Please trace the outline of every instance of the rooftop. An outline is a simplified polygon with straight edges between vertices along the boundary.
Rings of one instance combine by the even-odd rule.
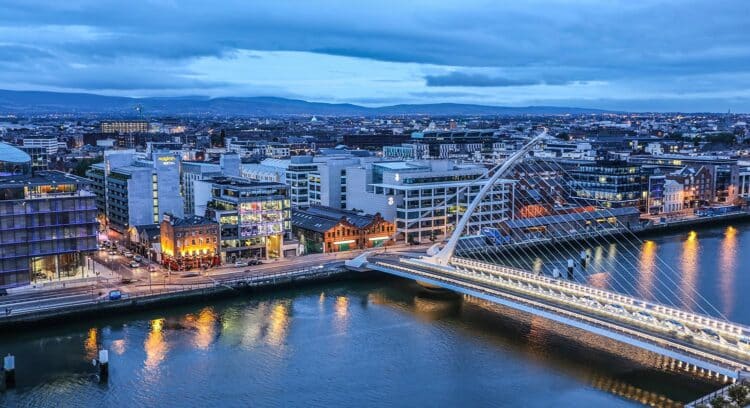
[[[0,161],[11,163],[27,163],[31,161],[31,157],[25,152],[19,148],[15,146],[5,143],[0,143]]]

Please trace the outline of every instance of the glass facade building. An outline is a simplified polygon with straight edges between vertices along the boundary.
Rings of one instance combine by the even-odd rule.
[[[631,207],[644,208],[646,203],[648,183],[646,176],[640,170],[640,166],[617,160],[602,160],[594,163],[580,164],[569,172],[571,179],[569,183],[573,194],[572,198],[582,204],[608,208]]]
[[[97,231],[96,210],[93,194],[85,190],[87,180],[57,171],[31,172],[31,158],[25,153],[11,146],[0,143],[0,168],[5,170],[0,175],[0,255],[0,288],[5,289],[40,282],[86,276],[85,255],[97,249]]]
[[[225,177],[217,177],[211,180],[197,183],[211,183],[210,197],[206,207],[206,216],[220,224],[220,247],[222,262],[232,262],[242,259],[263,259],[283,257],[283,239],[291,237],[291,203],[289,197],[288,186],[282,183],[254,182],[239,178]]]

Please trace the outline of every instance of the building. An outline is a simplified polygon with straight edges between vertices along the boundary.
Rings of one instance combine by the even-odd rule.
[[[218,223],[203,217],[193,215],[182,218],[176,217],[171,214],[165,213],[160,227],[161,263],[174,270],[185,270],[195,268],[204,268],[220,264],[219,250],[220,232]]]
[[[128,239],[126,245],[130,250],[147,258],[155,261],[160,251],[160,224],[148,224],[150,225],[131,226],[128,231]]]
[[[370,215],[363,215],[355,212],[320,206],[311,206],[310,208],[293,210],[292,215],[292,229],[294,236],[298,238],[303,248],[305,253],[326,253],[378,247],[386,244],[395,233],[395,225],[383,219],[380,214]]]
[[[288,194],[288,186],[280,183],[257,182],[235,177],[216,177],[211,180],[195,181],[196,195],[196,208],[206,206],[206,217],[220,225],[220,254],[222,262],[234,262],[241,259],[261,259],[279,258],[295,254],[298,247],[285,245],[285,240],[291,239],[291,206]]]
[[[122,235],[126,234],[130,226],[154,224],[160,223],[162,214],[166,212],[179,216],[183,214],[184,206],[180,185],[180,158],[170,153],[154,153],[149,160],[140,157],[132,150],[105,151],[103,163],[93,164],[86,174],[92,181],[92,190],[97,196],[96,203],[103,221],[112,233]]]
[[[667,175],[667,180],[673,180],[683,186],[683,198],[684,202],[682,208],[697,208],[709,204],[714,196],[714,191],[712,188],[712,176],[708,169],[702,166],[698,168],[685,166],[681,169]]]
[[[667,213],[678,212],[682,210],[685,201],[684,196],[684,186],[673,179],[668,179],[664,184],[664,190],[663,211]]]
[[[342,199],[342,191],[345,187],[342,183],[346,178],[345,170],[347,166],[359,164],[360,159],[344,153],[331,156],[294,156],[288,159],[266,159],[257,164],[243,164],[243,177],[257,181],[286,183],[289,187],[290,199],[293,208],[307,208],[310,204],[323,205],[328,205],[332,203],[340,208],[345,201],[345,193]]]
[[[31,146],[18,146],[19,149],[27,153],[31,157],[32,161],[32,171],[41,171],[49,169],[50,157],[49,153],[47,148],[43,147]]]
[[[220,176],[227,176],[236,177],[240,176],[241,168],[241,162],[239,157],[236,153],[231,152],[227,153],[222,153],[219,157],[219,164],[215,163],[196,161],[182,161],[180,176],[180,183],[185,206],[184,214],[203,216],[205,215],[205,207],[196,207],[195,202],[196,200],[194,186],[195,181],[205,180]]]
[[[689,168],[696,172],[708,172],[708,195],[698,194],[708,203],[732,203],[738,197],[739,174],[740,170],[738,160],[733,158],[716,156],[694,156],[674,154],[667,154],[659,156],[653,156],[647,155],[630,157],[628,162],[641,165],[648,164],[662,167],[667,172],[681,171],[685,168]]]
[[[346,203],[346,189],[347,167],[359,165],[360,162],[358,158],[346,157],[335,157],[318,164],[318,172],[309,174],[308,179],[309,204],[343,209],[347,208]]]
[[[66,143],[58,141],[57,137],[53,136],[29,136],[23,138],[23,146],[30,148],[40,148],[45,151],[47,156],[52,156],[58,153],[61,143],[64,148]]]
[[[32,172],[31,156],[8,144],[0,143],[0,288],[4,289],[46,281],[87,277],[89,272],[86,267],[85,257],[97,249],[97,229],[95,196],[86,190],[87,180],[57,171]]]
[[[569,181],[573,199],[583,205],[591,205],[599,207],[612,208],[628,207],[645,208],[647,196],[647,180],[640,170],[640,166],[619,160],[598,160],[594,162],[580,163],[569,171]]]
[[[124,120],[122,121],[105,121],[101,122],[101,133],[107,134],[118,133],[147,133],[149,130],[149,123],[146,121],[128,121]]]
[[[538,217],[513,219],[501,223],[499,228],[504,236],[508,237],[513,242],[522,242],[530,240],[564,238],[577,234],[588,233],[605,234],[620,231],[624,228],[631,229],[638,229],[640,213],[635,207],[620,207],[608,209],[596,209],[592,207],[587,208],[579,208],[575,211],[563,214],[557,214]]]
[[[432,160],[428,161],[371,162],[347,169],[347,209],[381,214],[384,219],[395,223],[399,238],[412,242],[435,240],[450,233],[458,219],[478,193],[486,181],[478,179],[486,173],[485,167],[474,165],[459,165],[447,160]],[[473,215],[467,227],[467,234],[478,234],[483,226],[494,226],[501,221],[513,217],[514,180],[499,180]]]

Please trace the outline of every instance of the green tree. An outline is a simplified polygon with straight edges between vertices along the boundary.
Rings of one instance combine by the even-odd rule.
[[[728,405],[726,401],[723,396],[716,396],[710,400],[710,403],[711,407],[716,408],[723,408],[727,406]]]
[[[736,384],[727,389],[727,394],[732,401],[739,406],[745,406],[749,402],[748,397],[748,391],[747,387],[741,384]]]

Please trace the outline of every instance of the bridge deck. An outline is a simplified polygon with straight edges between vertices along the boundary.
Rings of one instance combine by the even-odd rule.
[[[615,293],[477,261],[454,258],[452,266],[438,266],[414,259],[400,259],[396,257],[373,257],[368,263],[368,267],[388,273],[423,281],[542,316],[683,361],[736,379],[750,370],[750,348],[740,342],[749,332],[747,327],[650,303]],[[701,328],[706,328],[718,338],[705,334]]]

